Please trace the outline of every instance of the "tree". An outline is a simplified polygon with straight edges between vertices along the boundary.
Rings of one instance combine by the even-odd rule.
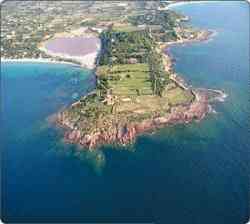
[[[148,59],[149,68],[150,78],[152,89],[154,95],[162,96],[162,94],[164,90],[167,83],[167,75],[165,71],[163,66],[162,59],[161,55],[156,52],[155,50],[151,50],[149,54]]]

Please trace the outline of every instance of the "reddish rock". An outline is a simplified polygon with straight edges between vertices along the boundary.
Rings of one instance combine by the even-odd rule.
[[[164,116],[145,120],[139,123],[131,122],[133,123],[124,123],[124,121],[120,121],[119,123],[111,125],[104,131],[98,131],[91,133],[83,135],[80,130],[73,128],[73,124],[69,121],[64,113],[60,113],[58,116],[58,122],[62,125],[66,127],[70,130],[65,133],[65,137],[66,141],[73,143],[78,143],[82,145],[91,150],[103,144],[109,144],[116,143],[124,145],[132,142],[135,140],[136,136],[144,132],[153,130],[164,125],[176,124],[181,123],[188,123],[194,120],[200,121],[209,112],[208,95],[205,91],[197,91],[193,92],[195,96],[195,100],[189,105],[175,107],[171,108],[171,112]]]

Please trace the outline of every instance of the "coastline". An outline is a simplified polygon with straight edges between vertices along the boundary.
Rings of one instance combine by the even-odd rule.
[[[185,104],[174,105],[170,107],[169,111],[162,114],[155,115],[149,118],[145,118],[141,122],[133,121],[126,121],[122,120],[116,121],[111,119],[111,124],[105,132],[96,128],[85,133],[75,127],[67,115],[67,110],[58,112],[55,119],[56,124],[66,129],[64,140],[69,143],[78,144],[85,147],[90,150],[94,149],[100,146],[108,144],[115,144],[124,145],[131,144],[137,136],[146,132],[151,132],[164,126],[189,123],[193,121],[201,121],[208,113],[212,112],[211,102],[210,97],[214,95],[213,100],[224,98],[225,94],[217,90],[199,89],[195,89],[190,86],[188,86],[184,79],[174,72],[173,67],[173,59],[167,50],[171,46],[205,41],[210,39],[214,35],[215,31],[201,30],[194,35],[183,38],[176,41],[161,43],[158,42],[156,48],[163,57],[163,63],[164,69],[169,75],[170,80],[175,83],[178,87],[190,92],[193,96],[191,101]],[[22,62],[58,63],[75,65],[95,71],[98,66],[98,58],[102,50],[100,44],[93,53],[89,53],[81,56],[72,56],[68,54],[55,53],[48,50],[45,46],[47,41],[57,37],[71,37],[75,35],[80,35],[83,37],[96,37],[96,33],[86,32],[88,29],[82,29],[80,33],[75,34],[74,32],[63,33],[57,34],[53,37],[40,43],[37,47],[50,58],[42,58],[34,59],[30,58],[16,59],[5,59],[5,61]],[[69,107],[69,110],[76,107],[80,101],[77,101]]]
[[[152,133],[156,130],[163,127],[179,124],[186,124],[195,121],[200,122],[209,113],[215,112],[209,102],[220,101],[224,101],[226,95],[223,91],[217,90],[197,88],[192,88],[192,86],[188,86],[183,78],[172,71],[170,78],[176,85],[183,89],[192,93],[195,98],[187,105],[178,105],[170,108],[170,112],[166,113],[163,115],[140,121],[142,122],[119,121],[115,123],[105,132],[97,129],[85,134],[75,127],[73,125],[65,113],[59,113],[57,116],[57,124],[65,129],[64,139],[66,143],[78,144],[89,150],[93,150],[103,145],[112,144],[124,146],[128,145],[134,142],[137,136],[146,133]],[[173,63],[166,49],[174,44],[180,44],[207,41],[213,33],[211,32],[205,31],[196,38],[191,40],[184,40],[162,44],[158,46],[158,50],[160,50],[163,56],[164,66],[166,72],[171,71]],[[77,102],[71,105],[71,108],[78,104]]]
[[[20,63],[24,62],[31,63],[43,63],[60,64],[65,64],[77,66],[81,66],[79,64],[71,62],[64,61],[60,61],[55,59],[49,58],[25,58],[17,59],[5,58],[1,58],[1,64],[2,62],[5,63],[17,63],[21,62]]]
[[[240,1],[183,5],[173,8],[166,20],[158,20],[161,25],[155,26],[159,14],[168,15],[168,11],[158,10],[170,4],[165,1],[128,1],[94,1],[39,1],[5,1],[2,6],[2,59],[1,79],[2,157],[2,219],[6,222],[80,222],[106,223],[133,222],[155,222],[157,224],[250,224],[250,155],[249,151],[250,145],[250,97],[249,93],[250,69],[250,35],[249,4]],[[134,56],[143,49],[143,44],[137,49],[131,46],[131,55],[123,56],[125,50],[118,55],[124,62],[110,65],[110,71],[105,67],[105,74],[100,72],[103,54],[107,45],[104,41],[96,71],[83,68],[79,64],[59,62],[38,62],[39,58],[53,59],[37,49],[37,44],[62,31],[69,32],[81,26],[102,27],[109,23],[115,22],[115,27],[110,33],[126,31],[128,36],[135,35],[137,21],[143,25],[143,16],[153,20],[151,34],[156,38],[154,42],[169,43],[163,52],[172,62],[172,71],[165,75],[163,63],[150,70],[157,73],[157,67],[162,73],[161,77],[166,78],[166,88],[162,97],[153,95],[149,71],[145,68],[150,64],[126,65],[126,59]],[[186,112],[194,98],[191,93],[180,88],[168,77],[172,72],[185,82],[187,87],[197,89],[200,94],[209,92],[207,115],[200,121],[195,118],[188,124],[180,108],[170,120],[170,109],[181,104],[186,107]],[[218,32],[212,35],[204,42],[170,43],[178,39],[170,34],[174,27],[167,25],[170,20],[191,29],[210,29]],[[110,93],[120,103],[117,107],[117,112],[111,113],[111,104],[105,114],[102,104],[88,96],[101,90],[96,88],[106,73],[110,79],[108,88],[113,88]],[[62,126],[56,123],[59,113],[69,120],[71,127]],[[94,102],[100,109],[100,118],[87,108],[94,108]],[[83,141],[84,134],[89,134],[90,140]],[[162,54],[157,52],[155,59],[163,58]],[[140,34],[147,25],[137,28]],[[16,35],[9,38],[6,37],[14,31]],[[150,56],[146,50],[143,60]],[[25,58],[24,62],[20,61],[8,60]],[[116,134],[119,139],[113,138],[113,143],[108,143]],[[125,49],[125,38],[120,38]],[[155,53],[158,44],[151,47]],[[117,43],[113,49],[121,49]],[[141,96],[137,96],[136,87],[140,92]],[[86,46],[91,41],[81,42]],[[116,76],[123,80],[115,81]],[[120,18],[124,18],[124,22],[119,22]],[[128,21],[135,21],[134,26]],[[109,30],[104,30],[101,37]],[[62,48],[70,48],[71,44]],[[113,135],[108,135],[113,129]]]
[[[159,45],[163,58],[163,62],[165,69],[166,72],[171,72],[170,79],[176,83],[182,88],[187,90],[189,87],[186,83],[184,79],[183,79],[177,74],[173,71],[174,57],[170,54],[169,49],[170,48],[175,45],[182,45],[195,43],[207,41],[212,40],[212,37],[217,34],[217,32],[213,30],[205,30],[207,31],[202,31],[198,37],[194,39],[184,39],[171,42],[164,43]]]
[[[14,62],[20,63],[24,62],[31,63],[46,63],[61,64],[65,64],[77,66],[87,69],[94,70],[96,67],[96,61],[100,52],[101,46],[101,44],[98,44],[96,50],[90,53],[85,54],[78,56],[74,56],[67,54],[55,53],[45,48],[45,43],[49,40],[59,37],[71,37],[80,36],[85,38],[97,37],[95,32],[90,31],[92,32],[86,32],[87,28],[81,28],[83,29],[74,30],[68,33],[61,33],[55,34],[55,36],[49,39],[38,44],[37,48],[43,52],[49,57],[47,58],[20,58],[16,59],[10,58],[1,58],[1,62],[11,63]]]
[[[55,39],[56,38],[64,37],[68,38],[79,37],[88,38],[92,38],[94,37],[99,39],[96,33],[92,31],[89,31],[89,29],[85,27],[83,27],[76,30],[72,30],[71,32],[59,33],[55,34],[52,38],[46,40],[38,44],[38,49],[43,52],[47,55],[53,58],[57,58],[63,61],[69,60],[74,62],[71,62],[79,65],[84,68],[92,70],[95,69],[96,65],[96,61],[99,53],[101,49],[101,43],[97,44],[96,48],[93,52],[81,55],[74,56],[74,55],[67,54],[63,53],[56,53],[46,48],[46,44],[47,42]]]
[[[38,48],[47,54],[48,55],[54,58],[60,58],[62,61],[67,62],[67,60],[71,60],[76,62],[72,62],[72,64],[75,64],[80,66],[81,67],[92,70],[93,69],[95,68],[95,61],[97,57],[99,51],[100,47],[98,47],[99,49],[98,48],[95,52],[80,56],[72,56],[67,54],[55,53],[52,52],[44,48]],[[68,63],[70,63],[69,61]]]
[[[198,88],[194,88],[190,85],[187,84],[184,78],[183,78],[173,70],[174,58],[170,53],[169,50],[172,46],[180,45],[184,46],[183,45],[207,41],[211,41],[214,36],[217,35],[217,31],[213,30],[207,30],[195,39],[189,40],[180,40],[172,42],[170,42],[160,45],[160,48],[162,52],[164,64],[165,66],[165,71],[168,72],[172,71],[170,75],[170,79],[176,83],[179,87],[185,90],[190,90],[194,97],[194,99],[193,103],[200,103],[201,99],[205,97],[206,98],[205,102],[208,106],[208,110],[207,112],[215,112],[215,111],[209,103],[215,101],[224,102],[226,97],[228,96],[226,93],[221,90],[213,89]],[[212,100],[210,99],[209,98],[208,94],[217,94],[217,96],[214,96]],[[200,120],[204,118],[207,115],[205,111],[203,116]],[[204,99],[202,103],[203,105],[204,101]]]
[[[211,3],[211,1],[182,1],[180,2],[172,1],[174,2],[170,2],[170,4],[165,8],[168,9],[172,9],[176,7],[185,5],[194,4],[202,4]],[[221,2],[219,1],[212,1],[213,2]]]

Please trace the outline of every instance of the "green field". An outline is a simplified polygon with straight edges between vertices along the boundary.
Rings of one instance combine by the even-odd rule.
[[[111,67],[105,66],[103,66],[99,67],[97,74],[101,76],[105,76],[108,78],[109,86],[110,86],[112,90],[112,94],[118,96],[123,97],[127,97],[139,95],[152,95],[152,92],[151,83],[149,79],[149,69],[147,64],[126,64],[122,65],[116,65]]]
[[[124,112],[137,114],[152,115],[152,113],[157,113],[166,112],[173,106],[190,103],[193,99],[193,95],[188,91],[184,90],[173,83],[169,84],[169,86],[172,86],[171,89],[166,89],[162,97],[153,94],[150,80],[149,79],[149,68],[147,64],[125,64],[121,65],[107,66],[102,66],[98,67],[97,74],[100,77],[106,77],[113,96],[117,97],[118,101],[117,112],[121,113]]]
[[[143,29],[136,26],[130,25],[118,26],[114,25],[113,28],[114,31],[119,32],[131,32],[143,30]]]
[[[183,89],[179,87],[176,87],[170,90],[165,91],[164,95],[163,96],[169,103],[170,105],[174,106],[182,104],[186,104],[190,103],[193,99],[194,97],[192,93],[190,91],[184,90]]]
[[[79,104],[70,109],[67,115],[74,124],[84,133],[90,133],[99,130],[112,133],[114,126],[117,122],[125,124],[128,122],[139,122],[156,117],[166,116],[174,106],[187,105],[191,103],[194,97],[191,91],[183,89],[179,85],[169,78],[169,73],[165,71],[162,55],[162,51],[157,51],[157,44],[152,36],[145,31],[138,31],[136,26],[132,24],[116,23],[116,25],[101,34],[100,37],[103,43],[102,47],[102,52],[96,69],[97,83],[96,90],[90,95],[81,99]]]

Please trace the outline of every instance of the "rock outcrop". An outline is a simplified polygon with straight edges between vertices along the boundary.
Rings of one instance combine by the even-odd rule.
[[[195,99],[190,105],[184,106],[180,106],[172,107],[170,112],[163,116],[150,119],[143,120],[142,122],[132,122],[130,123],[122,121],[113,122],[109,123],[112,124],[107,131],[96,130],[87,134],[82,134],[82,132],[72,125],[68,118],[64,114],[60,113],[58,116],[57,122],[61,125],[67,128],[65,135],[66,142],[73,143],[77,143],[83,146],[88,149],[92,150],[102,145],[116,143],[114,144],[126,145],[131,143],[135,140],[136,136],[146,132],[152,131],[163,126],[178,124],[183,123],[189,123],[193,121],[199,121],[204,118],[206,114],[210,113],[209,96],[209,91],[213,90],[202,91],[198,90],[193,90],[193,94],[195,95]]]

